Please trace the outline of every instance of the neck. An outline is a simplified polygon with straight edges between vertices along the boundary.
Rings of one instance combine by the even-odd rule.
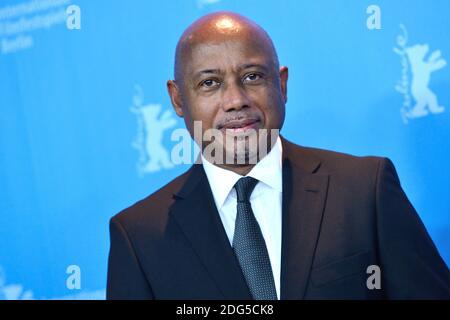
[[[242,176],[244,176],[250,172],[251,170],[255,165],[255,164],[236,165],[217,164],[214,164],[221,168],[228,170],[229,170]]]
[[[255,155],[257,158],[256,162],[254,158],[250,159],[246,159],[247,163],[243,164],[234,164],[236,163],[229,164],[225,164],[227,163],[220,164],[216,162],[215,162],[213,158],[211,162],[210,160],[209,162],[223,169],[232,171],[233,172],[242,176],[246,175],[254,168],[256,164],[269,154],[272,149],[272,148],[276,142],[276,139],[269,144],[267,148],[267,152],[266,152],[262,155],[258,153]],[[204,158],[206,159],[207,162],[208,158]]]

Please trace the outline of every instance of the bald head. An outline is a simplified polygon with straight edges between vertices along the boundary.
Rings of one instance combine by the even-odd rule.
[[[243,16],[232,12],[221,11],[206,15],[197,20],[188,27],[181,36],[176,48],[174,76],[176,81],[180,83],[183,81],[184,70],[195,47],[202,44],[217,44],[223,42],[235,40],[248,42],[252,45],[268,55],[269,60],[273,62],[273,67],[278,71],[279,65],[276,51],[272,41],[266,31],[254,22]]]

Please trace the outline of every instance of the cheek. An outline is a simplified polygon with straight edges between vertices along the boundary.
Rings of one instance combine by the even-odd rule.
[[[263,114],[264,113],[266,124],[268,127],[275,128],[281,125],[284,119],[285,111],[285,106],[284,101],[280,93],[273,90],[270,90],[265,94],[263,99],[260,100],[260,103]]]
[[[195,99],[192,99],[189,104],[189,108],[190,120],[191,122],[196,121],[201,121],[203,128],[210,128],[214,120],[217,111],[216,102],[212,99],[199,98]]]

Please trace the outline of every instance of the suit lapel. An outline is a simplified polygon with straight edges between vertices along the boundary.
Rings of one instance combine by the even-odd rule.
[[[329,178],[327,174],[316,173],[320,165],[320,161],[302,148],[293,145],[283,139],[283,212],[282,235],[281,299],[300,299],[304,298],[319,234],[327,191]]]
[[[213,280],[223,295],[225,299],[251,299],[251,296],[230,244],[216,208],[211,190],[205,174],[202,165],[194,165],[191,174],[183,187],[175,196],[176,200],[171,208],[171,215],[174,217]]]

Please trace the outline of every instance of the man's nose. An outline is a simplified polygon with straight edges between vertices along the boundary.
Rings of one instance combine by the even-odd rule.
[[[227,84],[223,90],[222,101],[222,107],[225,112],[232,111],[236,111],[249,106],[249,98],[243,87],[239,84],[235,83],[230,83],[232,84]]]

